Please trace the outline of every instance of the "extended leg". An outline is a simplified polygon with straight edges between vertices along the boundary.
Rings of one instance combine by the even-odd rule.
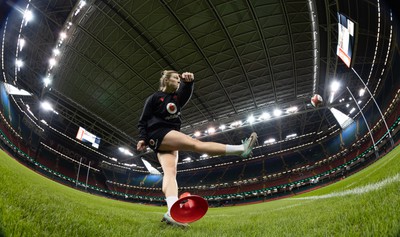
[[[257,133],[252,133],[250,137],[244,144],[240,145],[229,145],[213,142],[203,142],[199,140],[193,138],[180,132],[173,130],[166,134],[160,146],[159,150],[170,150],[191,151],[199,153],[206,153],[210,155],[222,155],[226,154],[237,155],[241,155],[246,158],[251,152],[257,138]]]

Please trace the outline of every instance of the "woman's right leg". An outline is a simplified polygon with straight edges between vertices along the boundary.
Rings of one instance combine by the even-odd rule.
[[[252,133],[248,141],[241,145],[229,145],[213,142],[203,142],[199,140],[193,138],[178,131],[172,130],[165,135],[159,148],[159,150],[172,150],[187,151],[191,151],[199,153],[206,153],[209,155],[223,155],[227,154],[234,155],[241,155],[244,157],[247,157],[250,153],[254,145],[257,138],[256,133]],[[242,154],[246,154],[245,156]]]
[[[191,151],[199,153],[206,153],[210,155],[221,155],[226,153],[226,146],[227,145],[213,142],[203,142],[199,140],[193,138],[178,131],[172,130],[165,135],[159,148],[159,150],[174,150],[187,151]]]

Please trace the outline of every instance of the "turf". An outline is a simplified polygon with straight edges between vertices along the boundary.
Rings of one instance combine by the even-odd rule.
[[[217,208],[210,208],[206,216],[186,229],[172,227],[160,222],[166,208],[122,202],[93,195],[67,187],[52,181],[32,171],[0,151],[0,236],[164,236],[400,236],[400,145],[390,153],[365,169],[343,180],[326,187],[294,197],[252,205]]]

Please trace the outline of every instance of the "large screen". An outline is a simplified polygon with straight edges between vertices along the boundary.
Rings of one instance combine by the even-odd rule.
[[[91,144],[91,146],[97,149],[98,148],[99,148],[100,141],[101,139],[95,135],[89,132],[85,129],[81,127],[79,127],[78,134],[77,132],[76,138],[81,141],[85,143],[87,143]]]
[[[354,36],[354,22],[353,22],[345,16],[339,13],[338,16],[338,37],[337,54],[347,66],[347,67],[351,67],[351,63],[353,54],[354,42],[355,41]]]

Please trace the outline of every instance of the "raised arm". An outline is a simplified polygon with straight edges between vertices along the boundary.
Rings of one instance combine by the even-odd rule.
[[[185,72],[181,74],[181,79],[183,83],[181,85],[178,91],[177,92],[180,98],[180,103],[181,107],[184,107],[187,103],[192,95],[194,87],[194,74],[189,72]]]

